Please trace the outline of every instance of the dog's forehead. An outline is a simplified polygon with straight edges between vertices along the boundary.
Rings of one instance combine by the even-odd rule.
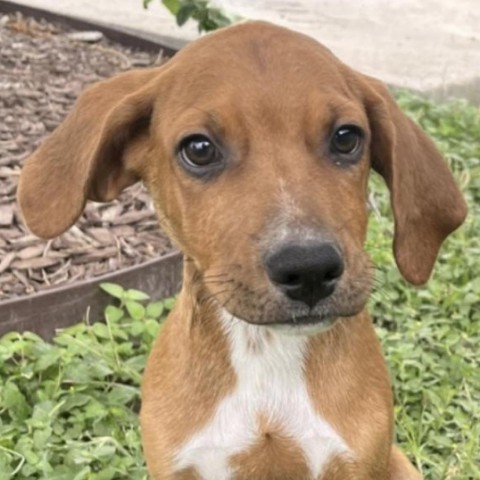
[[[299,79],[304,83],[310,78],[317,83],[341,84],[349,70],[325,47],[312,38],[297,32],[265,22],[254,21],[229,27],[208,35],[188,45],[174,57],[174,62],[183,70],[184,74],[199,80],[203,77],[210,77],[214,75],[217,82],[223,79],[227,82],[234,79],[238,82],[239,75],[245,82],[268,78],[270,82],[276,79],[280,84]]]
[[[227,136],[248,139],[270,138],[272,134],[283,136],[283,143],[300,138],[317,138],[319,130],[331,128],[333,122],[343,120],[367,126],[361,93],[356,84],[356,74],[343,64],[327,49],[313,39],[290,30],[263,22],[252,22],[224,29],[197,40],[178,53],[172,60],[165,76],[160,78],[160,90],[155,106],[155,120],[159,137],[171,138],[174,143],[181,137],[200,128],[217,132],[219,136]]]

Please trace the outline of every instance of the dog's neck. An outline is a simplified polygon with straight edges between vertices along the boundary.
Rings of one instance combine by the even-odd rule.
[[[250,447],[260,438],[275,438],[290,445],[282,449],[285,465],[294,465],[300,451],[308,472],[324,472],[335,457],[349,458],[350,452],[363,448],[367,441],[382,441],[392,433],[380,430],[377,425],[390,425],[384,420],[385,412],[391,412],[390,387],[378,344],[368,315],[364,312],[355,317],[338,319],[328,331],[311,334],[293,333],[269,327],[250,324],[231,315],[214,301],[200,302],[197,294],[202,285],[191,276],[184,276],[184,286],[163,333],[165,343],[175,348],[174,376],[172,380],[181,389],[188,385],[188,394],[178,396],[178,402],[188,399],[189,404],[196,405],[194,419],[189,418],[176,449],[175,467],[178,472],[192,468],[201,473],[202,478],[219,479],[228,478],[228,465],[241,465],[257,458]],[[352,427],[356,422],[365,423],[368,427],[361,430]],[[308,478],[296,475],[291,478]]]
[[[291,385],[297,385],[294,379],[303,378],[307,382],[326,385],[330,383],[333,369],[348,371],[350,361],[358,351],[358,361],[363,357],[362,345],[372,342],[377,344],[367,313],[363,312],[355,318],[339,318],[330,328],[317,325],[296,327],[295,325],[273,326],[250,324],[247,319],[237,318],[210,295],[201,281],[201,276],[197,273],[192,261],[185,261],[183,288],[177,301],[178,307],[174,313],[178,343],[184,346],[185,369],[189,370],[189,365],[195,363],[195,371],[197,376],[202,374],[202,364],[206,365],[204,375],[212,365],[223,365],[217,369],[217,378],[211,389],[224,392],[227,384],[232,386],[241,381],[242,372],[250,373],[255,364],[273,382],[282,380],[285,375],[292,380]],[[330,368],[318,368],[324,365]]]
[[[310,389],[311,385],[308,378],[312,369],[306,363],[311,363],[312,343],[322,339],[322,333],[309,334],[291,333],[271,327],[251,324],[230,314],[220,306],[211,302],[204,304],[192,302],[185,290],[180,298],[182,318],[178,318],[188,333],[188,346],[190,358],[197,366],[204,364],[203,379],[196,375],[195,381],[211,384],[211,395],[219,397],[219,401],[211,413],[207,422],[188,438],[176,454],[176,469],[180,471],[195,467],[201,478],[218,479],[229,478],[229,466],[238,464],[237,468],[250,459],[250,449],[263,435],[268,439],[271,435],[289,446],[284,453],[293,462],[300,457],[305,459],[305,469],[316,479],[337,455],[350,455],[350,447],[328,420],[318,413]],[[212,444],[223,447],[215,449],[214,458],[204,454]],[[335,346],[331,341],[325,341],[324,355]],[[222,368],[215,367],[215,371],[222,373],[211,379],[214,364],[223,364]],[[189,313],[185,315],[187,306],[191,306]],[[325,446],[318,450],[319,442]],[[297,412],[292,418],[291,411]]]

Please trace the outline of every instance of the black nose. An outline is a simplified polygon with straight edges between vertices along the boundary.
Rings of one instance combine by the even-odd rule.
[[[283,247],[269,255],[265,260],[265,267],[270,280],[291,299],[300,301],[312,308],[322,299],[332,294],[338,281],[344,270],[344,264],[339,250],[331,243],[324,242],[319,244],[305,245],[291,244]]]

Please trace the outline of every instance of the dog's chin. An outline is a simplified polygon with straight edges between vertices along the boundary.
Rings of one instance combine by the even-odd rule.
[[[296,317],[292,317],[288,322],[275,322],[263,325],[267,328],[283,333],[295,335],[312,335],[327,331],[334,325],[338,317],[328,316],[330,317],[309,315],[308,316]]]
[[[282,321],[268,322],[256,322],[231,313],[226,310],[223,312],[225,318],[236,318],[235,319],[260,328],[270,329],[276,332],[294,335],[314,335],[329,330],[335,323],[338,317],[330,317],[310,315],[302,316],[295,316]]]

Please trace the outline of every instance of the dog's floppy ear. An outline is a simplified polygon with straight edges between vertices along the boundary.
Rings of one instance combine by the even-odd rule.
[[[416,285],[423,284],[428,280],[441,245],[447,236],[463,223],[467,212],[467,207],[447,165],[430,138],[411,120],[398,107],[386,87],[379,81],[362,76],[361,80],[372,133],[371,146],[372,166],[384,179],[389,189],[395,222],[394,245],[394,254],[399,269],[406,280]]]
[[[54,237],[69,228],[80,216],[87,198],[98,201],[108,201],[118,195],[122,189],[138,180],[142,158],[148,146],[148,130],[154,99],[156,78],[161,68],[131,71],[93,85],[81,95],[73,109],[62,123],[27,160],[21,174],[17,195],[21,210],[27,225],[36,235],[46,238]]]

